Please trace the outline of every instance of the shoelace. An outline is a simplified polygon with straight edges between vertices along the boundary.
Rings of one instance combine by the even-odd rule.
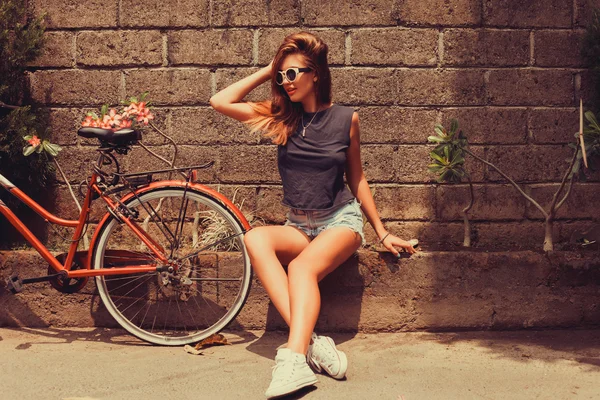
[[[327,346],[320,343],[320,340],[319,342],[315,341],[313,344],[313,356],[321,363],[326,363],[327,367],[330,368],[333,366],[333,359],[337,359],[337,355],[333,350],[331,346]],[[323,350],[328,355],[329,359],[323,359],[323,358],[319,356],[319,351],[320,351],[322,355]],[[314,348],[317,346],[318,350],[317,354],[314,354]]]
[[[276,371],[279,370],[286,372],[285,375],[286,377],[290,377],[294,375],[295,368],[294,364],[292,360],[283,360],[283,361],[272,366],[272,375],[275,375]],[[283,370],[287,367],[288,371]]]

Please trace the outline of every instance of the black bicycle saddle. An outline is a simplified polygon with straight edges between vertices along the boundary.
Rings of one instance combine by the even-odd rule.
[[[119,145],[120,144],[129,144],[141,140],[142,136],[140,131],[128,128],[126,128],[115,131],[108,129],[93,127],[83,127],[78,130],[77,134],[82,137],[89,138],[97,138],[102,142],[106,142]]]

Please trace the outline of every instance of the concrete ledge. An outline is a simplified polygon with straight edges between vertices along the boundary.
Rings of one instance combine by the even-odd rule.
[[[317,328],[321,331],[362,331],[477,330],[500,329],[600,327],[600,253],[555,252],[546,254],[532,251],[510,252],[479,252],[475,251],[445,252],[420,252],[414,256],[396,261],[390,254],[363,250],[358,253],[321,282],[322,309]],[[57,327],[117,327],[102,304],[92,281],[80,293],[69,295],[58,293],[47,283],[27,285],[23,293],[12,295],[2,286],[0,290],[0,326]],[[255,279],[248,301],[232,328],[247,329],[277,329],[286,327],[260,285]],[[0,251],[0,277],[3,283],[14,270],[23,278],[43,275],[47,268],[45,262],[33,251]]]

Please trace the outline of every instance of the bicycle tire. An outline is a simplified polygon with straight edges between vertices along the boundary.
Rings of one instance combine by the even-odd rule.
[[[244,227],[237,217],[212,196],[192,188],[174,187],[159,187],[130,198],[125,204],[131,210],[136,222],[178,262],[178,270],[170,275],[166,271],[153,273],[96,276],[96,284],[104,306],[121,326],[136,337],[153,344],[176,346],[194,343],[222,330],[237,317],[248,297],[252,273],[248,254],[243,239]],[[111,215],[100,231],[94,248],[92,268],[117,268],[121,266],[149,263],[160,264],[130,228]],[[165,226],[176,232],[180,228],[179,240],[173,240],[165,230]],[[204,249],[195,256],[185,259],[185,256],[198,251]],[[175,313],[169,313],[173,305]]]

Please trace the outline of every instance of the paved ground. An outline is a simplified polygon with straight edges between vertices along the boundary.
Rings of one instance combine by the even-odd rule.
[[[585,331],[418,333],[332,335],[349,357],[350,364],[346,381],[337,381],[321,375],[316,386],[288,399],[388,399],[392,400],[467,399],[600,399],[600,330]],[[248,332],[226,334],[233,346],[214,347],[197,356],[185,353],[183,349],[151,346],[141,342],[119,330],[91,329],[4,329],[0,330],[0,399],[261,399],[269,381],[276,347],[284,343],[287,337],[281,333]]]

